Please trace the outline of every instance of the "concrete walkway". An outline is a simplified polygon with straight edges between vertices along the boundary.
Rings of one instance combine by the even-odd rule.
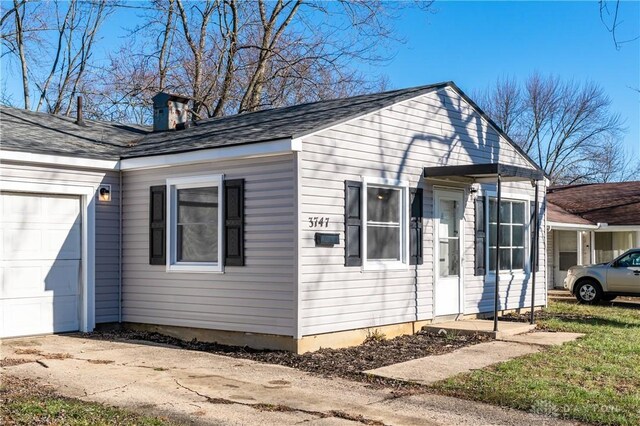
[[[487,342],[462,348],[446,354],[430,356],[367,371],[367,373],[383,377],[425,384],[429,384],[478,369],[525,355],[538,352],[545,346],[559,345],[577,339],[584,334],[573,333],[535,332],[531,333],[509,336],[503,336],[502,340]]]
[[[23,359],[25,363],[0,369],[3,373],[51,384],[61,395],[119,406],[158,415],[165,415],[187,424],[244,425],[287,425],[301,423],[312,425],[355,425],[364,423],[390,425],[473,425],[574,424],[519,411],[430,394],[397,397],[390,389],[375,389],[354,381],[323,378],[290,368],[164,346],[92,340],[70,336],[48,336],[3,341],[0,350],[2,358]]]

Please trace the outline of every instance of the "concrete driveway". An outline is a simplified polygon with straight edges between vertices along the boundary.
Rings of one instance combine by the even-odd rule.
[[[315,425],[395,424],[400,425],[479,425],[574,424],[518,411],[428,394],[424,394],[395,398],[390,390],[372,389],[363,384],[340,379],[327,379],[285,367],[140,342],[119,342],[101,341],[67,335],[5,340],[0,348],[2,358],[23,359],[33,361],[1,369],[3,373],[50,384],[62,395],[171,417],[188,424],[241,425],[284,425],[300,423]]]

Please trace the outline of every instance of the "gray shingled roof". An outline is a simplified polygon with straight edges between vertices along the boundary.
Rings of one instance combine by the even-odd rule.
[[[193,127],[179,131],[151,132],[149,128],[122,124],[87,120],[87,128],[75,124],[74,119],[4,107],[0,108],[0,149],[107,159],[129,158],[176,153],[300,137],[313,132],[325,129],[348,120],[433,91],[448,87],[453,88],[471,105],[526,158],[535,166],[534,161],[516,144],[463,92],[452,81],[434,84],[359,96],[322,101],[198,121]]]
[[[35,112],[2,106],[0,110],[0,149],[46,154],[67,155],[101,159],[119,159],[127,145],[147,134],[150,129],[145,127],[108,122],[85,120],[86,126],[78,126],[73,118]]]
[[[196,126],[184,130],[153,133],[140,140],[135,146],[123,153],[123,158],[137,157],[162,154],[167,154],[233,145],[261,142],[286,138],[293,138],[334,125],[338,123],[440,88],[446,87],[449,83],[439,83],[430,85],[346,98],[322,101],[199,121]]]

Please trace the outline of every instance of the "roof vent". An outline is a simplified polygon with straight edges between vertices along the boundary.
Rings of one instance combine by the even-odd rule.
[[[179,130],[188,127],[188,103],[190,98],[184,96],[161,92],[152,97],[154,110],[153,125],[153,131]]]

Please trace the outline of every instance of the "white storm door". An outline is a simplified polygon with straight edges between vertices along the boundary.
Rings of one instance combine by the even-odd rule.
[[[462,243],[461,238],[463,226],[462,220],[463,208],[463,198],[461,192],[449,191],[435,191],[435,213],[436,217],[435,236],[435,252],[436,256],[435,279],[435,316],[458,314],[462,312],[461,306],[462,284]]]
[[[4,193],[0,195],[1,218],[0,223],[0,337],[8,337],[78,330],[81,263],[81,221],[80,198],[76,196],[54,196],[42,194]]]

